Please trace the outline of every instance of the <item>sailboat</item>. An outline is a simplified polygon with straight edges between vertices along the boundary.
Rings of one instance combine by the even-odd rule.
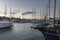
[[[56,0],[54,0],[54,15],[53,22],[50,26],[50,23],[48,27],[46,26],[42,28],[41,27],[37,28],[39,30],[44,34],[45,38],[45,40],[60,40],[60,25],[57,21],[57,24],[55,19],[56,11]],[[51,2],[51,0],[48,1]],[[50,11],[50,10],[49,9],[49,11]],[[51,28],[51,26],[52,26],[52,27]]]
[[[49,25],[49,22],[47,18],[47,16],[49,15],[45,14],[44,19],[39,21],[41,22],[31,26],[31,28],[39,29],[42,28],[46,28],[44,27]]]
[[[5,28],[9,28],[13,26],[13,24],[10,20],[6,19],[5,20],[1,19],[0,20],[0,29]],[[5,6],[5,16],[6,14],[6,4]]]

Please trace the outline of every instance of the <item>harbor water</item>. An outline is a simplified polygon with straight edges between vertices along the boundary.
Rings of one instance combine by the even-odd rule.
[[[0,40],[44,40],[44,35],[42,34],[43,33],[38,30],[34,29],[31,28],[32,24],[33,23],[14,23],[12,28],[9,28],[0,30]]]

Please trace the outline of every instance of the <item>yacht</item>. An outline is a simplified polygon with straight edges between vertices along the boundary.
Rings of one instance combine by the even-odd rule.
[[[9,21],[5,20],[0,20],[0,30],[2,28],[6,28],[14,26],[13,25],[13,23]]]

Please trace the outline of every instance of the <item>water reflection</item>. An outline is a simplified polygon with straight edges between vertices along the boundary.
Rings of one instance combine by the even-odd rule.
[[[40,31],[33,29],[30,28],[32,24],[30,23],[23,23],[25,24],[21,23],[20,24],[14,23],[14,26],[11,28],[6,29],[2,30],[0,30],[0,40],[44,40],[44,36],[43,35]]]
[[[8,27],[10,28],[6,28],[0,29],[0,33],[2,33],[7,32],[12,30],[12,27]]]

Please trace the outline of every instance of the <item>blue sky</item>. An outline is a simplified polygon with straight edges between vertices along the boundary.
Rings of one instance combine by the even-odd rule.
[[[15,9],[20,10],[20,14],[21,13],[28,11],[32,11],[32,8],[36,8],[37,13],[38,12],[41,11],[42,13],[42,14],[46,12],[48,3],[48,0],[0,0],[0,12],[1,10],[4,11],[4,7],[6,3],[7,7],[7,11],[9,11],[10,6],[12,9],[13,10],[17,10]],[[52,0],[51,3],[51,16],[54,16],[52,15],[53,13],[53,1],[55,0]],[[57,0],[57,8],[59,4],[59,0]]]

